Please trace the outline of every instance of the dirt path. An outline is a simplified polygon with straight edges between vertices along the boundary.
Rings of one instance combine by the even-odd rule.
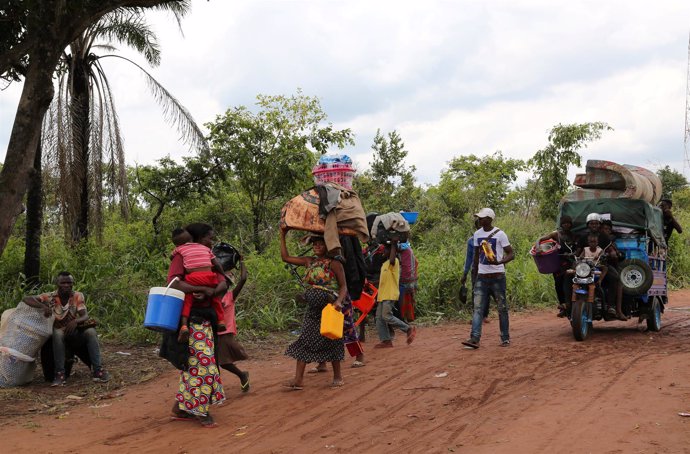
[[[675,453],[690,452],[690,419],[677,415],[690,410],[690,292],[676,292],[663,318],[664,327],[660,333],[641,332],[634,321],[595,324],[594,336],[583,344],[574,341],[567,324],[550,312],[511,315],[512,347],[498,347],[498,320],[486,325],[481,349],[474,351],[462,349],[460,343],[468,335],[469,325],[450,325],[421,329],[412,347],[399,344],[392,350],[368,350],[368,366],[358,369],[345,368],[346,387],[329,389],[330,374],[307,375],[304,391],[286,391],[280,384],[293,373],[294,362],[276,353],[241,364],[251,372],[252,392],[241,396],[237,378],[224,372],[228,402],[212,411],[220,427],[211,431],[190,422],[171,422],[168,417],[176,382],[176,372],[162,362],[167,371],[154,380],[124,389],[123,395],[96,405],[78,404],[62,415],[29,415],[1,420],[0,435],[4,452],[166,452],[309,453],[313,452],[420,453],[555,453]]]

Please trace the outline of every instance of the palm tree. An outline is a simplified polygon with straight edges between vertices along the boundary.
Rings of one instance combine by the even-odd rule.
[[[111,43],[116,42],[127,45],[142,54],[151,66],[160,64],[160,50],[157,39],[140,10],[117,10],[105,16],[73,41],[64,53],[58,71],[56,94],[46,117],[43,139],[44,162],[47,171],[55,173],[57,180],[57,194],[68,238],[75,243],[88,237],[91,230],[99,236],[102,230],[103,204],[104,200],[112,207],[118,204],[124,217],[128,216],[127,178],[123,144],[112,92],[101,62],[104,58],[119,58],[132,64],[144,73],[155,100],[162,106],[166,120],[175,125],[183,140],[193,148],[206,151],[207,147],[203,134],[188,111],[150,74],[141,66],[129,59],[112,53],[117,50]],[[105,55],[97,55],[96,50],[111,52]]]

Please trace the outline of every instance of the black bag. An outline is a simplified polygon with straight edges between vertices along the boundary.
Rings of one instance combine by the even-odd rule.
[[[463,284],[460,289],[459,294],[459,300],[464,304],[468,303],[467,302],[468,291],[466,286]]]
[[[409,232],[399,232],[395,230],[388,230],[384,228],[383,222],[379,221],[377,228],[376,240],[381,244],[390,244],[391,240],[396,240],[400,243],[404,243],[408,240]]]
[[[228,271],[235,268],[239,262],[241,255],[237,249],[228,243],[222,242],[217,244],[213,247],[212,251],[222,266],[224,271]]]
[[[186,370],[188,357],[189,356],[187,343],[178,343],[178,336],[177,332],[164,332],[162,336],[162,340],[159,351],[159,356],[167,360],[176,368],[183,371]]]
[[[341,244],[343,254],[346,260],[343,266],[349,295],[353,301],[360,298],[366,277],[366,265],[364,261],[361,244],[356,236],[339,235],[339,239]]]
[[[188,344],[178,342],[178,331],[174,332],[164,332],[162,336],[162,340],[159,351],[159,356],[165,359],[178,369],[183,371],[187,370],[188,352]],[[204,320],[208,320],[211,324],[214,340],[214,353],[216,357],[216,363],[218,364],[217,350],[216,346],[218,341],[217,318],[214,309],[209,306],[205,307],[192,307],[190,312],[189,323],[203,323]]]

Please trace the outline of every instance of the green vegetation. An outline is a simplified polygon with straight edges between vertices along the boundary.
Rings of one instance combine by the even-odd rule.
[[[50,281],[63,269],[73,272],[77,281],[76,288],[86,294],[89,311],[101,324],[98,332],[107,337],[129,342],[155,342],[159,335],[143,328],[143,319],[149,287],[164,285],[171,246],[167,238],[156,238],[147,220],[125,222],[113,216],[106,222],[102,244],[93,239],[72,250],[68,247],[61,232],[48,232],[42,244],[43,268],[41,274],[42,286],[38,289],[26,288],[21,275],[23,259],[23,243],[20,237],[13,236],[0,263],[0,310],[12,307],[26,294],[54,289]],[[470,215],[458,221],[446,220],[424,230],[422,224],[413,228],[413,244],[420,263],[420,287],[418,295],[418,313],[423,320],[435,321],[441,318],[469,318],[470,304],[462,306],[458,299],[459,285],[465,254],[465,243],[472,230]],[[270,331],[295,329],[301,319],[302,309],[294,300],[301,287],[280,260],[275,237],[263,253],[245,255],[250,277],[238,301],[237,319],[240,332],[258,335]],[[528,252],[535,238],[555,227],[552,222],[500,214],[495,223],[507,233],[516,252],[516,260],[508,265],[508,296],[510,307],[515,310],[537,307],[555,307],[551,276],[539,274]],[[672,236],[669,264],[670,283],[675,288],[690,285],[690,242],[685,234]],[[682,225],[690,226],[690,211],[680,211],[677,218]],[[246,243],[235,242],[251,250],[251,240]],[[221,237],[238,239],[221,230]],[[300,246],[293,244],[291,250],[298,251]]]
[[[44,189],[40,235],[40,269],[35,280],[27,280],[22,273],[26,261],[24,239],[36,236],[36,227],[23,213],[15,224],[0,262],[0,311],[13,306],[25,295],[54,289],[53,280],[59,271],[72,271],[77,289],[85,293],[90,314],[99,320],[101,335],[129,342],[154,342],[158,335],[142,327],[149,288],[164,285],[172,247],[168,234],[173,228],[192,222],[209,222],[216,229],[219,239],[237,246],[244,255],[250,276],[238,301],[237,320],[240,332],[250,335],[289,330],[299,325],[303,309],[295,300],[301,286],[279,258],[277,231],[280,207],[295,194],[311,186],[309,168],[328,147],[352,144],[352,131],[332,128],[317,99],[298,92],[295,96],[257,96],[257,114],[242,106],[230,109],[209,126],[211,147],[185,158],[182,164],[165,157],[155,165],[127,169],[125,200],[109,197],[105,186],[102,192],[102,235],[92,235],[75,243],[68,221],[61,214],[65,203]],[[534,307],[556,307],[552,276],[539,274],[528,252],[535,239],[556,227],[552,211],[554,191],[561,191],[567,165],[555,172],[546,150],[562,153],[566,162],[579,163],[577,150],[609,128],[603,122],[583,125],[557,125],[549,136],[550,145],[529,161],[505,158],[500,151],[484,156],[456,156],[440,172],[439,184],[424,187],[414,184],[414,167],[405,163],[408,152],[398,132],[375,135],[371,170],[359,174],[354,182],[366,211],[386,212],[401,209],[420,211],[420,220],[412,228],[412,243],[420,265],[417,315],[423,320],[466,319],[471,314],[469,304],[462,305],[458,297],[467,239],[473,230],[472,214],[486,205],[494,208],[499,217],[494,223],[508,234],[517,259],[508,265],[508,300],[513,311]],[[674,235],[669,263],[670,283],[677,287],[688,285],[690,266],[687,235]],[[663,168],[666,177],[676,181],[674,197],[678,221],[690,227],[690,193],[686,182]],[[43,172],[44,188],[54,188],[61,181],[53,172]],[[533,170],[534,177],[517,187],[518,171]],[[290,235],[291,251],[301,251],[294,235]],[[126,214],[120,209],[123,202],[130,208]]]

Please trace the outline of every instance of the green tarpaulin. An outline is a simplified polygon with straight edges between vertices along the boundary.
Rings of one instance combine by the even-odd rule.
[[[567,215],[573,218],[573,230],[577,233],[582,232],[586,227],[586,218],[589,213],[610,214],[614,226],[626,227],[644,231],[659,245],[665,246],[663,234],[663,227],[662,214],[660,209],[642,200],[618,198],[603,198],[590,200],[570,201],[562,201],[560,207],[560,213],[557,225],[560,225],[560,216]]]

